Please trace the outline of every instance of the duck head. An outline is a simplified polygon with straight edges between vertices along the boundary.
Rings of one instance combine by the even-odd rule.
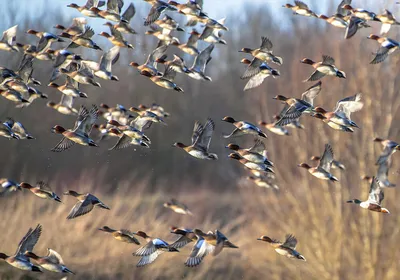
[[[186,145],[180,142],[177,142],[173,144],[173,146],[181,148],[183,148],[188,147]]]
[[[242,159],[242,157],[236,153],[230,153],[228,156],[228,157],[233,159],[240,160]]]
[[[21,188],[29,189],[33,188],[33,186],[27,183],[23,182],[21,182],[20,185]]]
[[[240,149],[239,145],[233,144],[231,143],[227,145],[226,148],[237,151],[238,150]]]
[[[302,163],[297,166],[300,167],[307,169],[310,169],[312,167],[310,166],[306,163]]]
[[[282,95],[278,95],[272,98],[276,100],[284,101],[288,100],[288,98]]]
[[[65,128],[64,128],[61,126],[58,125],[54,126],[51,130],[53,133],[60,134],[64,133],[66,131]]]
[[[103,227],[98,229],[98,230],[111,233],[116,231],[112,229],[107,226],[103,226]]]
[[[70,195],[76,197],[80,195],[80,194],[75,191],[71,190],[68,191],[63,193],[65,195]]]
[[[363,202],[358,199],[351,199],[353,200],[348,200],[347,203],[352,203],[359,204]]]
[[[222,120],[223,121],[231,123],[235,123],[236,122],[234,118],[233,120],[233,118],[229,116],[225,116]]]

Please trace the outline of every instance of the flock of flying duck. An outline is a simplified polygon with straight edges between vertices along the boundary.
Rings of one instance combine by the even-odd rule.
[[[119,138],[110,151],[135,145],[150,148],[151,141],[144,133],[153,123],[166,124],[165,119],[171,115],[157,104],[126,108],[121,105],[113,107],[100,103],[101,112],[95,104],[88,109],[82,105],[78,111],[73,105],[75,99],[89,97],[79,89],[81,84],[102,87],[96,79],[119,81],[118,77],[112,74],[112,66],[118,61],[120,48],[135,48],[124,38],[123,34],[138,34],[129,24],[136,11],[132,2],[123,12],[124,0],[108,0],[105,9],[100,9],[105,5],[104,1],[89,0],[82,6],[73,3],[67,6],[77,10],[88,17],[105,19],[111,33],[101,32],[114,46],[103,53],[99,61],[88,60],[71,51],[79,47],[103,51],[92,38],[96,32],[87,24],[87,18],[74,18],[71,26],[55,25],[62,32],[58,35],[32,30],[26,32],[39,38],[37,45],[29,45],[16,42],[17,25],[4,32],[0,44],[0,50],[24,54],[16,71],[4,67],[0,67],[0,95],[15,103],[18,108],[28,107],[36,99],[49,97],[38,89],[42,83],[33,77],[33,64],[35,60],[52,61],[53,69],[48,86],[57,89],[62,95],[59,103],[48,101],[47,106],[65,115],[78,116],[74,126],[71,130],[55,125],[51,131],[62,136],[61,140],[51,151],[62,152],[77,144],[85,146],[99,146],[91,137],[93,127],[101,134],[101,139],[111,137]],[[157,37],[160,41],[143,64],[131,62],[131,66],[158,86],[180,92],[185,91],[174,82],[176,72],[197,80],[212,81],[205,73],[206,67],[211,60],[211,54],[216,44],[227,45],[221,33],[228,30],[223,20],[213,20],[202,10],[202,1],[190,0],[183,5],[174,1],[144,0],[152,6],[143,24],[151,28],[145,33]],[[363,106],[360,93],[339,100],[332,111],[314,105],[314,100],[322,91],[322,80],[326,75],[346,79],[346,74],[335,65],[335,59],[325,54],[319,63],[305,57],[301,62],[312,66],[314,71],[304,82],[319,81],[304,91],[300,99],[278,95],[274,98],[285,105],[272,124],[260,120],[259,125],[278,135],[290,135],[286,127],[305,128],[299,121],[302,115],[309,115],[324,122],[333,129],[350,133],[360,128],[351,118],[351,114],[361,110]],[[139,236],[145,240],[145,245],[132,254],[139,257],[138,267],[150,264],[163,252],[176,252],[189,243],[194,242],[192,251],[184,264],[189,267],[198,266],[207,255],[217,256],[224,248],[239,248],[218,230],[205,232],[199,229],[171,228],[171,233],[178,235],[178,239],[171,244],[159,238],[152,238],[142,231],[116,230],[104,225],[100,230],[109,233],[119,241],[140,245]],[[244,148],[234,143],[228,143],[226,148],[230,150],[229,158],[235,159],[252,173],[248,178],[261,187],[278,188],[274,181],[273,163],[268,157],[263,139],[267,138],[267,134],[254,124],[225,116],[222,121],[232,124],[235,128],[223,138],[251,135],[255,138],[253,147]],[[378,21],[382,23],[381,35],[387,33],[392,25],[400,24],[387,9],[382,15],[351,7],[351,0],[343,0],[339,5],[336,14],[330,17],[313,13],[304,2],[295,1],[295,5],[288,4],[284,6],[299,15],[323,19],[334,26],[346,29],[345,38],[350,38],[361,28],[369,28],[368,21]],[[55,272],[74,273],[65,266],[60,254],[49,248],[46,256],[41,257],[32,252],[43,230],[40,224],[35,229],[30,229],[20,242],[16,253],[10,256],[0,252],[0,258],[18,269],[40,272],[44,269]],[[248,66],[241,78],[249,80],[243,90],[249,90],[258,86],[269,76],[279,77],[281,73],[266,63],[282,65],[283,59],[273,53],[273,44],[269,38],[263,36],[258,49],[244,48],[239,51],[251,55],[251,60],[244,58],[240,62]],[[392,155],[400,146],[393,141],[377,138],[373,140],[383,145],[383,152],[377,161],[377,176],[364,176],[370,183],[369,198],[365,201],[354,199],[347,201],[376,212],[389,213],[381,204],[384,197],[383,188],[396,186],[387,180]],[[209,117],[205,123],[195,121],[190,146],[177,141],[174,145],[197,159],[218,160],[218,155],[209,151],[215,124]],[[333,147],[327,143],[322,155],[310,157],[319,164],[313,167],[306,163],[298,164],[312,175],[323,180],[338,181],[330,169],[345,170],[345,166],[334,158]],[[2,195],[18,190],[27,189],[40,198],[61,202],[60,197],[44,182],[39,182],[34,186],[25,182],[18,183],[8,179],[1,179]],[[75,197],[77,202],[66,218],[73,219],[89,213],[95,208],[111,209],[92,194],[69,190],[63,194]],[[276,252],[289,258],[306,260],[296,249],[297,239],[289,233],[283,242],[262,235],[258,240],[265,241],[275,248]],[[20,122],[8,118],[0,126],[0,136],[12,139],[35,139]],[[371,35],[367,37],[381,44],[371,64],[380,63],[399,47],[399,43],[386,37]],[[186,26],[193,27],[187,42],[182,43],[170,33],[184,30],[173,18],[166,14],[161,20],[160,15],[168,11],[185,15],[188,20]],[[184,60],[176,53],[170,61],[165,51],[174,47],[194,57],[193,67],[187,67]],[[193,215],[188,206],[173,199],[163,205],[177,213]],[[197,47],[198,39],[210,44],[202,50]],[[67,44],[62,49],[51,49],[52,43]],[[95,124],[100,115],[108,122],[102,124]],[[204,25],[201,34],[194,27],[199,23]],[[55,82],[63,78],[66,82],[61,85]],[[158,64],[164,65],[164,72],[159,71]]]

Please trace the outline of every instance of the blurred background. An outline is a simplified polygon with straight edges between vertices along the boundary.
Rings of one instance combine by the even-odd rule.
[[[231,30],[223,35],[228,45],[216,45],[206,74],[214,81],[197,81],[178,74],[175,82],[185,90],[183,94],[158,87],[128,65],[132,61],[142,64],[158,43],[155,37],[146,35],[143,21],[151,6],[143,1],[135,0],[136,14],[130,24],[139,34],[125,36],[135,50],[121,49],[121,57],[112,72],[120,78],[119,82],[99,80],[101,88],[83,85],[82,89],[90,98],[77,100],[73,106],[105,103],[111,106],[119,104],[129,107],[156,102],[172,115],[166,119],[168,126],[154,125],[146,133],[152,141],[150,149],[132,147],[116,151],[108,151],[115,143],[115,138],[99,142],[99,148],[89,148],[76,145],[62,154],[49,151],[61,138],[50,132],[56,123],[70,129],[77,118],[63,115],[44,105],[50,100],[58,102],[61,96],[57,90],[47,87],[52,68],[52,62],[34,61],[34,76],[42,82],[41,91],[49,95],[49,100],[38,100],[26,109],[16,109],[13,103],[3,98],[0,103],[0,121],[10,117],[22,123],[37,140],[10,141],[0,137],[0,176],[33,184],[40,180],[48,182],[55,192],[60,194],[68,189],[93,193],[112,209],[108,212],[97,209],[85,216],[70,221],[64,220],[75,201],[70,197],[62,197],[63,204],[39,199],[27,191],[0,198],[0,252],[13,253],[24,234],[38,223],[43,224],[43,234],[34,250],[39,255],[44,255],[48,247],[60,253],[69,268],[78,274],[67,279],[310,279],[398,279],[400,205],[396,204],[400,197],[397,189],[386,189],[383,205],[391,211],[391,215],[370,212],[344,202],[353,198],[367,199],[369,184],[359,177],[376,173],[375,162],[383,147],[371,141],[375,136],[399,141],[399,56],[395,53],[379,65],[369,65],[379,45],[366,37],[371,33],[379,34],[380,24],[373,22],[371,28],[360,30],[351,40],[343,40],[344,30],[334,27],[319,19],[294,16],[290,10],[282,8],[286,1],[205,1],[204,10],[214,19],[226,18],[226,25]],[[265,141],[270,158],[274,163],[279,190],[263,189],[244,179],[249,173],[238,163],[228,158],[227,144],[233,142],[249,147],[253,140],[250,136],[226,140],[221,136],[232,131],[234,126],[220,121],[225,115],[255,123],[261,120],[272,123],[272,115],[279,113],[283,105],[271,98],[278,94],[298,98],[313,83],[302,83],[312,72],[312,68],[298,62],[305,57],[319,61],[323,54],[334,56],[337,66],[347,74],[347,80],[327,77],[322,80],[322,91],[313,103],[332,110],[338,100],[359,92],[363,93],[364,108],[351,117],[361,128],[352,133],[335,131],[321,121],[306,116],[301,118],[305,130],[290,130],[290,136],[278,136],[264,129],[269,138]],[[136,231],[141,230],[172,243],[176,237],[168,232],[171,225],[208,230],[220,229],[239,249],[224,250],[216,259],[208,255],[198,269],[186,268],[183,263],[190,252],[191,244],[177,253],[164,253],[151,266],[136,268],[137,258],[131,255],[138,248],[118,242],[96,229],[104,225]],[[0,11],[0,31],[18,24],[17,42],[34,44],[37,38],[24,33],[29,29],[57,33],[54,24],[70,25],[72,18],[82,16],[76,10],[66,7],[70,0],[17,0],[4,2]],[[246,81],[239,79],[246,67],[239,62],[245,55],[237,51],[244,47],[258,48],[262,36],[268,36],[274,44],[274,53],[284,58],[283,66],[274,66],[282,75],[277,79],[267,78],[259,88],[243,92]],[[175,142],[189,143],[195,120],[205,121],[209,116],[217,123],[210,150],[220,155],[218,161],[199,161],[171,145]],[[319,180],[296,166],[301,162],[307,162],[312,155],[322,155],[325,143],[331,143],[336,158],[345,164],[347,170],[334,173],[340,179],[336,184]],[[275,253],[271,247],[256,240],[261,234],[282,240],[287,233],[293,233],[299,240],[297,248],[307,259],[307,263],[287,259]],[[49,272],[40,275],[17,271],[4,262],[0,262],[0,279],[61,279],[59,275]],[[387,9],[400,18],[399,7],[394,1],[354,1],[352,5],[379,13]],[[182,216],[162,207],[163,201],[175,198],[187,204],[193,213],[193,217]],[[318,14],[333,15],[340,0],[328,1],[306,1],[310,8]],[[0,52],[0,65],[16,70],[23,54]],[[399,157],[395,153],[388,178],[392,183],[399,184]],[[97,34],[108,29],[103,20],[90,18],[88,22]],[[74,50],[86,58],[100,59],[102,52],[80,48]],[[96,34],[93,39],[104,50],[111,48],[111,42]],[[174,52],[181,55],[190,66],[193,59],[171,45],[168,52],[170,58]],[[185,32],[174,32],[181,42],[185,42],[191,29],[186,28]],[[389,38],[398,39],[399,27],[393,26],[389,33]],[[168,13],[182,25],[187,21],[183,15]],[[199,49],[204,49],[208,43],[199,42]],[[84,1],[76,0],[77,5],[83,5]]]

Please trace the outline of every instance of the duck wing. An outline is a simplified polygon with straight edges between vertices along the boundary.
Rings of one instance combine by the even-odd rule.
[[[319,80],[325,76],[325,74],[317,70],[315,70],[308,79],[305,80],[306,82],[311,81],[315,81]]]
[[[31,227],[26,234],[22,239],[19,244],[17,249],[15,255],[21,258],[26,251],[32,252],[34,247],[38,241],[41,235],[42,229],[42,227],[39,223],[36,228],[33,231]]]
[[[295,236],[291,234],[290,234],[286,235],[286,237],[285,241],[282,245],[282,246],[293,249],[294,251],[296,248],[297,242],[298,242]]]
[[[57,252],[49,248],[48,247],[47,252],[46,259],[53,264],[57,264],[64,265],[64,262],[60,254]]]
[[[309,10],[308,5],[301,1],[295,0],[294,2],[296,6],[297,6],[302,9],[307,9],[308,11],[308,8]]]
[[[166,51],[168,46],[166,45],[162,45],[164,46],[161,46],[152,51],[152,52],[148,57],[147,61],[145,63],[146,65],[150,65],[154,67],[155,67],[156,60],[160,58],[164,55]]]
[[[196,140],[193,144],[195,146],[205,151],[208,151],[209,149],[210,144],[215,127],[215,125],[214,121],[210,118],[209,117],[204,127],[200,132]]]
[[[375,204],[380,205],[384,198],[384,194],[382,188],[380,187],[380,183],[376,177],[373,177],[372,180],[372,184],[371,182],[370,188],[368,200],[370,203],[374,203]]]
[[[85,28],[84,32],[80,35],[79,36],[79,37],[87,39],[91,39],[95,33],[93,29],[90,26],[86,25]]]
[[[183,235],[180,237],[174,242],[169,246],[176,249],[179,249],[187,245],[189,243],[193,241],[189,238]]]
[[[259,139],[255,139],[254,144],[253,146],[248,149],[246,149],[250,152],[257,153],[263,155],[266,148],[264,142]]]
[[[119,55],[120,47],[118,46],[114,46],[114,47],[110,49],[107,53],[103,54],[100,60],[100,69],[103,69],[108,72],[111,72],[111,68],[113,60]]]
[[[246,69],[242,76],[239,78],[244,79],[245,79],[253,77],[259,73],[260,73],[261,70],[260,67],[261,66],[263,62],[259,59],[257,58],[253,58],[253,59]]]
[[[68,108],[72,108],[73,103],[74,99],[74,97],[63,94],[62,94],[60,102],[60,104]]]
[[[351,120],[350,115],[355,112],[360,111],[363,107],[364,104],[361,101],[361,93],[356,93],[358,94],[348,97],[344,98],[338,101],[334,110],[335,113],[342,117],[344,117],[350,120]]]
[[[163,78],[172,82],[173,82],[176,76],[176,73],[171,66],[167,66],[163,75]]]
[[[388,176],[389,168],[390,164],[389,161],[385,161],[380,164],[379,163],[377,174],[377,178],[380,182],[384,182],[388,180]],[[394,184],[390,184],[391,188],[392,187],[396,186]]]
[[[146,19],[145,18],[144,26],[147,26],[153,23],[158,19],[161,14],[166,8],[166,6],[165,5],[155,4],[157,5],[153,5],[149,12],[149,13]]]
[[[286,110],[283,114],[281,113],[279,120],[278,119],[275,123],[275,125],[280,126],[284,126],[289,124],[300,117],[302,115],[302,111],[300,111],[295,107],[297,106],[288,106]]]
[[[128,136],[125,134],[123,134],[123,136],[119,138],[119,139],[115,145],[108,150],[117,150],[126,148],[130,146],[132,141],[132,139]]]
[[[135,7],[133,3],[130,3],[130,4],[123,14],[122,17],[124,19],[129,22],[130,22],[130,21],[133,17],[135,15],[136,11]]]
[[[266,74],[260,73],[256,75],[250,78],[250,79],[246,84],[243,90],[245,91],[250,89],[255,88],[261,85],[265,79],[265,78],[269,76],[269,74]]]
[[[56,152],[61,152],[68,149],[74,145],[75,143],[75,142],[65,137],[63,137],[59,143],[52,149],[51,150],[51,151]]]
[[[355,35],[358,30],[358,26],[363,20],[357,17],[353,16],[351,16],[350,20],[346,28],[344,39],[349,39]]]
[[[215,247],[207,242],[203,237],[197,235],[197,240],[193,247],[191,252],[190,255],[185,262],[185,265],[189,267],[194,267],[199,265],[204,258],[206,256],[214,251]]]
[[[389,48],[386,46],[381,46],[377,51],[374,58],[370,63],[371,64],[377,64],[382,62],[388,57],[389,53]]]
[[[90,110],[74,129],[75,132],[80,132],[84,134],[85,135],[89,135],[91,131],[94,124],[98,118],[98,109],[96,105],[92,105],[92,107]]]
[[[318,82],[306,90],[302,95],[302,100],[305,101],[311,105],[313,105],[313,101],[318,94],[320,93],[322,86],[322,82],[320,81]]]
[[[90,212],[94,207],[94,206],[89,196],[87,195],[84,201],[80,202],[82,201],[77,202],[71,210],[67,217],[67,219],[72,219],[86,214]]]
[[[149,264],[153,263],[157,258],[157,257],[163,253],[164,253],[164,251],[158,250],[153,253],[147,256],[142,256],[136,266],[138,267],[142,267]]]
[[[328,143],[327,145],[326,143],[324,152],[320,160],[318,167],[320,167],[329,173],[331,166],[334,156],[334,154],[332,148]]]
[[[338,14],[343,15],[341,16],[346,16],[350,14],[351,12],[348,10],[343,8],[343,6],[347,4],[350,5],[351,5],[352,0],[342,0],[338,6],[336,12]]]
[[[194,145],[195,144],[197,140],[204,128],[202,124],[198,121],[196,121],[194,125],[194,127],[192,135],[192,145]]]
[[[389,146],[391,145],[386,145],[383,151],[379,157],[376,163],[376,165],[380,165],[386,162],[388,162],[392,154],[395,147]]]
[[[335,63],[334,57],[333,59],[332,57],[327,55],[323,55],[322,58],[322,64],[334,65]]]
[[[269,38],[267,37],[261,37],[261,41],[262,41],[260,48],[261,51],[270,52],[272,51],[273,45]]]
[[[137,249],[135,253],[132,254],[135,256],[149,256],[153,254],[157,251],[157,249],[153,241],[154,240],[151,240],[145,245],[138,249]]]
[[[6,42],[10,45],[13,45],[14,41],[15,43],[17,30],[18,25],[16,25],[12,27],[3,32],[3,35],[1,39],[2,42]]]
[[[211,55],[211,51],[212,52],[214,48],[214,44],[210,44],[209,46],[202,51],[201,51],[199,55],[197,55],[194,61],[192,68],[198,72],[200,72],[204,73],[206,65],[210,59]]]

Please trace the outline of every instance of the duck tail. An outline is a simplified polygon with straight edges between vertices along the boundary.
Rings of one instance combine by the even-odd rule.
[[[297,259],[299,259],[305,261],[306,261],[306,259],[303,255],[299,254],[298,256],[297,254]]]
[[[266,134],[263,132],[259,132],[258,134],[259,136],[264,138],[268,138]]]
[[[331,176],[330,179],[332,181],[339,181],[335,176]]]
[[[32,265],[32,271],[35,272],[43,272],[41,268],[41,267],[34,265]]]
[[[62,271],[62,272],[67,273],[69,273],[75,275],[75,273],[67,268],[68,267],[64,267]]]
[[[273,55],[272,58],[273,62],[279,65],[282,65],[283,64],[283,60],[282,57],[276,56]]]
[[[103,203],[99,203],[98,206],[104,209],[110,210],[110,208],[104,204]]]
[[[182,92],[183,94],[184,91],[181,87],[175,86],[174,90],[180,92]]]

